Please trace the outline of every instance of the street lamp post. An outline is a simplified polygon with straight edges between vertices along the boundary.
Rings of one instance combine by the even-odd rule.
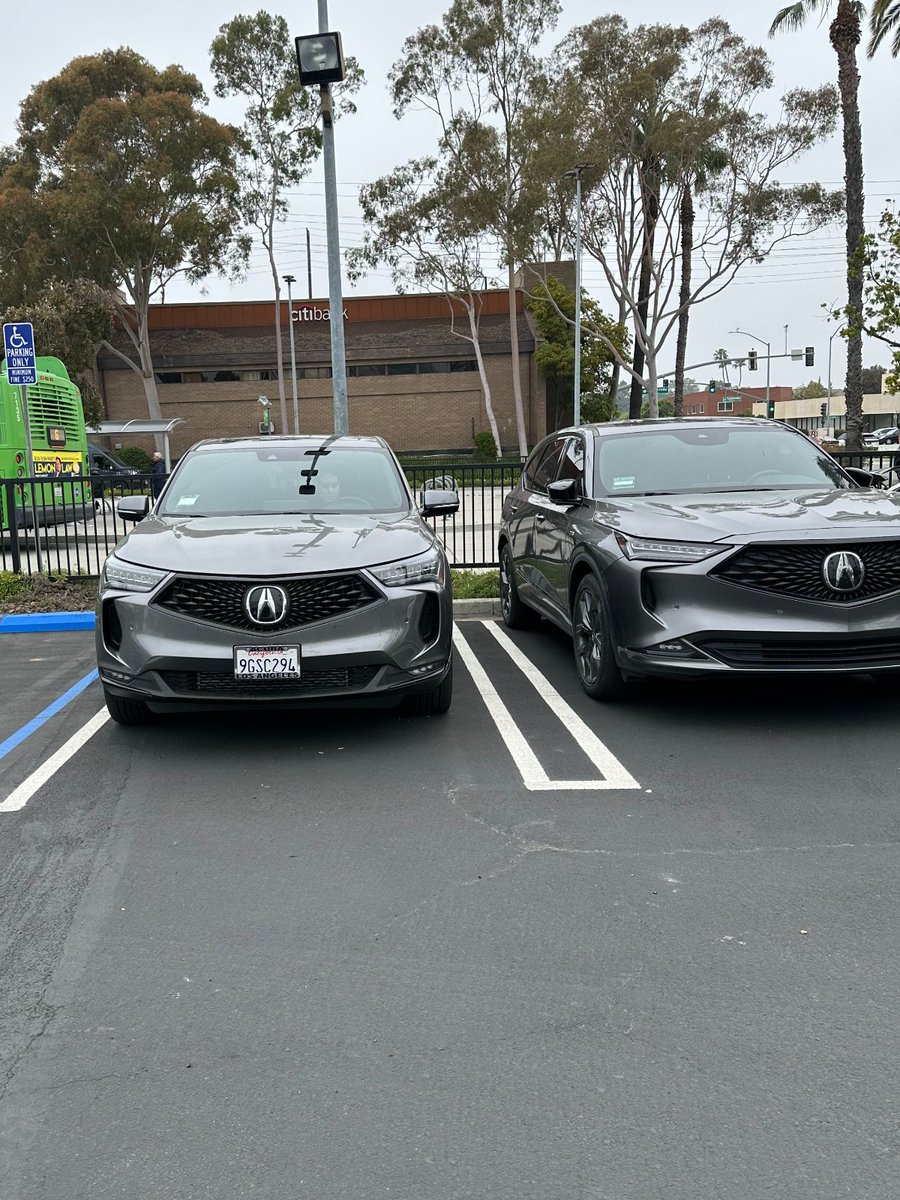
[[[592,166],[592,163],[579,163],[572,169],[564,173],[564,177],[576,180],[575,272],[575,346],[573,424],[577,426],[581,424],[581,309],[582,305],[581,288],[581,181],[584,170]]]
[[[774,411],[772,408],[770,400],[771,388],[770,382],[771,374],[771,343],[745,331],[738,329],[730,331],[733,333],[748,337],[766,347],[766,413],[767,417],[774,416]]]
[[[294,433],[299,436],[300,430],[297,371],[296,363],[294,325],[291,286],[296,280],[292,274],[286,274],[282,278],[287,283],[289,307],[289,331],[291,363],[293,410]]]
[[[328,30],[328,0],[318,0],[319,34],[299,36],[295,40],[299,77],[303,85],[319,85],[321,102],[329,290],[329,314],[331,345],[334,434],[346,435],[349,430],[338,214],[332,96],[329,84],[343,80],[345,69],[340,33]]]
[[[833,338],[843,331],[838,326],[829,337],[828,354],[827,387],[826,412],[826,428],[830,419],[830,414],[832,395],[832,344]]]

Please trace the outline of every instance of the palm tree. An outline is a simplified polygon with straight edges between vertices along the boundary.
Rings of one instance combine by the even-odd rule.
[[[864,203],[861,128],[858,97],[859,79],[857,48],[861,38],[865,6],[858,0],[799,0],[777,13],[769,32],[771,37],[781,30],[795,31],[801,29],[809,17],[819,13],[822,19],[834,8],[835,12],[829,30],[830,41],[838,59],[838,80],[843,122],[843,144],[845,164],[847,278],[847,368],[845,390],[848,448],[859,450],[863,423],[862,402],[862,321],[863,277],[860,264],[864,233]],[[898,0],[876,0],[876,7],[898,8]]]
[[[900,0],[875,0],[870,16],[870,38],[867,50],[867,57],[871,58],[885,38],[892,32],[891,53],[894,58],[900,56]]]

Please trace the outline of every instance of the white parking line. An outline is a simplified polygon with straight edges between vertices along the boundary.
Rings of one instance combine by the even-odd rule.
[[[39,789],[52,778],[55,773],[72,758],[109,719],[108,711],[104,708],[79,729],[69,740],[19,785],[4,800],[0,801],[0,812],[17,811],[24,807]]]
[[[457,624],[454,629],[454,643],[475,683],[497,728],[521,774],[524,786],[531,791],[556,790],[635,790],[641,786],[596,735],[494,622],[484,620],[484,625],[536,690],[604,778],[588,780],[551,780],[537,759],[462,633]]]

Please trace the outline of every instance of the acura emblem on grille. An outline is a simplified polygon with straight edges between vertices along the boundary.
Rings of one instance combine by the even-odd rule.
[[[248,617],[256,624],[262,626],[276,625],[284,618],[288,605],[288,596],[283,588],[273,585],[257,585],[247,591],[244,598],[244,607]]]
[[[822,576],[827,586],[837,593],[849,593],[861,587],[865,577],[865,564],[859,555],[851,551],[841,551],[827,555],[822,564]]]

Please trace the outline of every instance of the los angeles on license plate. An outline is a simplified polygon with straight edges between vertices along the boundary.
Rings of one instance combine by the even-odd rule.
[[[291,679],[300,677],[299,646],[244,646],[234,647],[234,678],[247,680],[252,679],[268,680],[275,679]]]

